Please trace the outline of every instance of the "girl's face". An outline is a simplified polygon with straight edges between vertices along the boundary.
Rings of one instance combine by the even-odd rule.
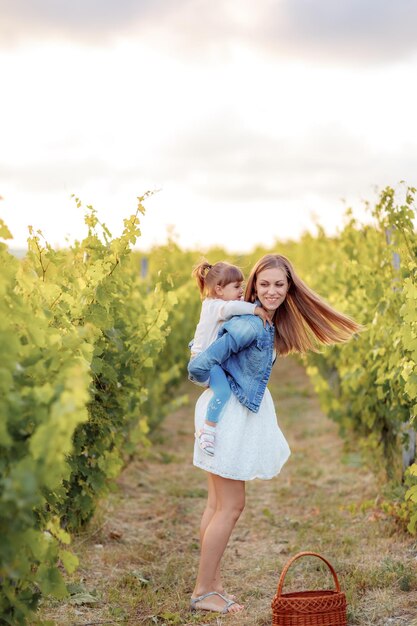
[[[255,286],[256,290],[256,294],[263,307],[272,315],[285,300],[289,286],[287,277],[285,271],[280,268],[270,268],[262,271],[257,274]]]
[[[215,290],[216,297],[227,301],[234,300],[240,300],[243,295],[243,286],[241,281],[236,281],[228,284],[222,287],[220,285],[216,285]]]

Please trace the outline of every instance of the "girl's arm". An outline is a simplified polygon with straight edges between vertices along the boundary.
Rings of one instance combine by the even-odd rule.
[[[250,323],[250,318],[244,320],[237,316],[234,320],[229,321],[227,330],[205,350],[191,360],[188,366],[188,372],[197,382],[204,382],[208,380],[212,367],[217,364],[220,365],[234,353],[238,352],[249,346],[257,337],[259,332],[255,323]]]
[[[259,316],[264,322],[264,327],[267,322],[272,323],[267,314],[266,310],[254,303],[238,300],[231,300],[229,301],[222,301],[219,308],[218,313],[220,320],[227,320],[236,315],[240,315],[251,314]]]
[[[245,301],[239,300],[234,300],[226,301],[220,300],[222,301],[216,301],[219,303],[218,314],[220,320],[227,320],[236,315],[254,314],[255,309],[257,305],[254,303],[250,303]]]

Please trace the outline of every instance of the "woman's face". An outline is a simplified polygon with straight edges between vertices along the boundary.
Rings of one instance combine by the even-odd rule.
[[[270,268],[262,271],[257,274],[255,286],[256,288],[256,294],[262,305],[272,315],[285,300],[289,286],[287,277],[285,271],[280,268]]]

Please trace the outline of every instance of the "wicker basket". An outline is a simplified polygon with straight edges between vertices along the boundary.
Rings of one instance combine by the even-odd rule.
[[[335,571],[331,564],[322,556],[313,552],[302,552],[289,559],[284,567],[279,580],[276,594],[272,600],[273,626],[347,626],[346,603],[345,594],[340,591],[340,585]],[[298,559],[305,556],[312,556],[317,557],[324,561],[332,573],[336,589],[332,590],[304,591],[289,593],[282,593],[284,580],[290,566]]]

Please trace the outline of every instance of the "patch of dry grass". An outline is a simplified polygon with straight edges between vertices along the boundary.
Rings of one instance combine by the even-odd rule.
[[[277,364],[270,384],[281,426],[292,448],[292,456],[280,475],[271,481],[252,481],[247,484],[247,505],[231,539],[224,561],[224,580],[226,588],[237,595],[245,605],[245,611],[234,616],[221,617],[214,614],[190,613],[188,607],[198,561],[198,534],[200,517],[205,505],[206,487],[205,473],[192,466],[193,426],[193,405],[200,391],[189,384],[190,405],[179,410],[166,420],[145,460],[133,462],[119,477],[117,490],[102,504],[85,534],[76,538],[73,548],[80,558],[81,566],[73,577],[74,593],[69,602],[43,604],[41,615],[63,626],[94,624],[110,625],[118,624],[152,626],[212,624],[242,626],[271,625],[271,603],[282,567],[290,555],[302,550],[314,550],[326,556],[334,565],[348,600],[350,626],[417,626],[417,543],[378,507],[381,489],[372,475],[359,464],[357,455],[346,455],[336,427],[324,417],[302,367],[288,358]],[[288,572],[286,589],[332,587],[332,578],[318,559],[298,561]]]

